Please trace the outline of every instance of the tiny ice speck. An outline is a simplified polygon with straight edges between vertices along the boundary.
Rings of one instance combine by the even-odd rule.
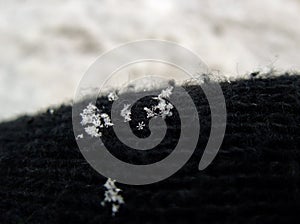
[[[83,134],[79,134],[81,135],[77,135],[76,140],[81,139],[83,138]]]

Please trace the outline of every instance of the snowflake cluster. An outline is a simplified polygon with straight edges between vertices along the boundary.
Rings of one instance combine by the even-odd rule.
[[[115,186],[115,180],[113,180],[110,178],[108,178],[108,179],[104,185],[105,189],[106,187],[105,195],[104,193],[105,197],[104,199],[101,203],[101,205],[105,207],[106,203],[111,203],[112,205],[112,215],[114,216],[119,210],[121,204],[124,204],[124,200],[122,196],[118,193],[122,190]]]
[[[108,114],[104,113],[101,113],[99,109],[94,105],[90,102],[89,104],[83,111],[80,115],[82,119],[81,124],[82,126],[86,126],[84,129],[87,134],[93,137],[101,137],[102,133],[98,130],[101,128],[106,127],[113,126],[113,124]]]
[[[80,115],[82,119],[81,124],[82,126],[86,126],[84,129],[87,134],[93,137],[101,137],[102,133],[100,132],[101,128],[107,128],[110,126],[114,126],[108,114],[101,112],[96,106],[91,103],[90,102]],[[109,178],[106,182],[104,186],[106,189],[104,196],[105,196],[104,200],[101,203],[102,207],[106,205],[106,203],[111,203],[112,207],[112,214],[113,216],[119,211],[120,205],[124,203],[123,197],[119,194],[121,190],[115,186],[115,181]],[[117,99],[115,94],[107,97],[112,101]],[[77,140],[84,137],[82,133],[76,137]]]
[[[168,116],[172,116],[172,112],[171,111],[174,107],[173,105],[165,100],[166,98],[170,98],[173,88],[172,86],[166,89],[161,91],[161,93],[156,97],[154,97],[152,98],[158,100],[158,104],[150,109],[151,108],[144,107],[144,109],[147,113],[147,118],[157,117],[159,116],[163,118],[164,119]]]

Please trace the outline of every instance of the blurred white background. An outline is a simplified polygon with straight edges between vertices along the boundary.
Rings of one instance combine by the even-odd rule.
[[[300,17],[300,0],[206,0],[191,0],[187,1],[175,0],[77,0],[8,0],[0,0],[0,102],[1,106],[0,115],[0,120],[10,119],[20,114],[36,112],[51,105],[55,105],[72,99],[78,83],[86,70],[99,54],[125,42],[148,38],[163,39],[177,42],[197,52],[210,68],[217,71],[226,76],[238,77],[252,70],[272,66],[280,70],[300,70],[300,31],[299,27]]]

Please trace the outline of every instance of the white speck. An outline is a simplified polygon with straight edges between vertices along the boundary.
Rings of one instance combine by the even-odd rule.
[[[54,109],[50,109],[49,111],[51,115],[52,114],[54,113]]]
[[[81,134],[77,136],[76,139],[76,140],[81,139],[83,138],[83,134]]]
[[[118,211],[120,207],[120,205],[113,204],[112,206],[112,210],[113,216],[117,211],[118,213]]]

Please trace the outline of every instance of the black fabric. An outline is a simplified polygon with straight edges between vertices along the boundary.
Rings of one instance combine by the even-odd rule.
[[[105,178],[92,169],[79,152],[72,130],[71,106],[62,106],[56,109],[53,114],[49,111],[35,116],[23,116],[13,121],[0,124],[0,199],[0,223],[231,223],[298,223],[300,219],[300,114],[300,76],[286,76],[264,79],[258,78],[221,84],[226,100],[228,120],[224,141],[218,155],[210,166],[204,171],[198,171],[198,164],[209,135],[210,125],[210,113],[207,101],[197,86],[186,87],[198,107],[201,119],[201,137],[196,151],[185,167],[169,178],[161,182],[144,186],[129,186],[116,183],[122,190],[125,203],[115,217],[111,217],[111,208],[99,205],[103,199]],[[152,159],[164,152],[166,157],[170,151],[162,149],[151,154]],[[141,156],[132,150],[126,157],[129,161]],[[142,157],[138,161],[147,162],[147,156]],[[167,135],[168,141],[173,142],[172,135]]]

